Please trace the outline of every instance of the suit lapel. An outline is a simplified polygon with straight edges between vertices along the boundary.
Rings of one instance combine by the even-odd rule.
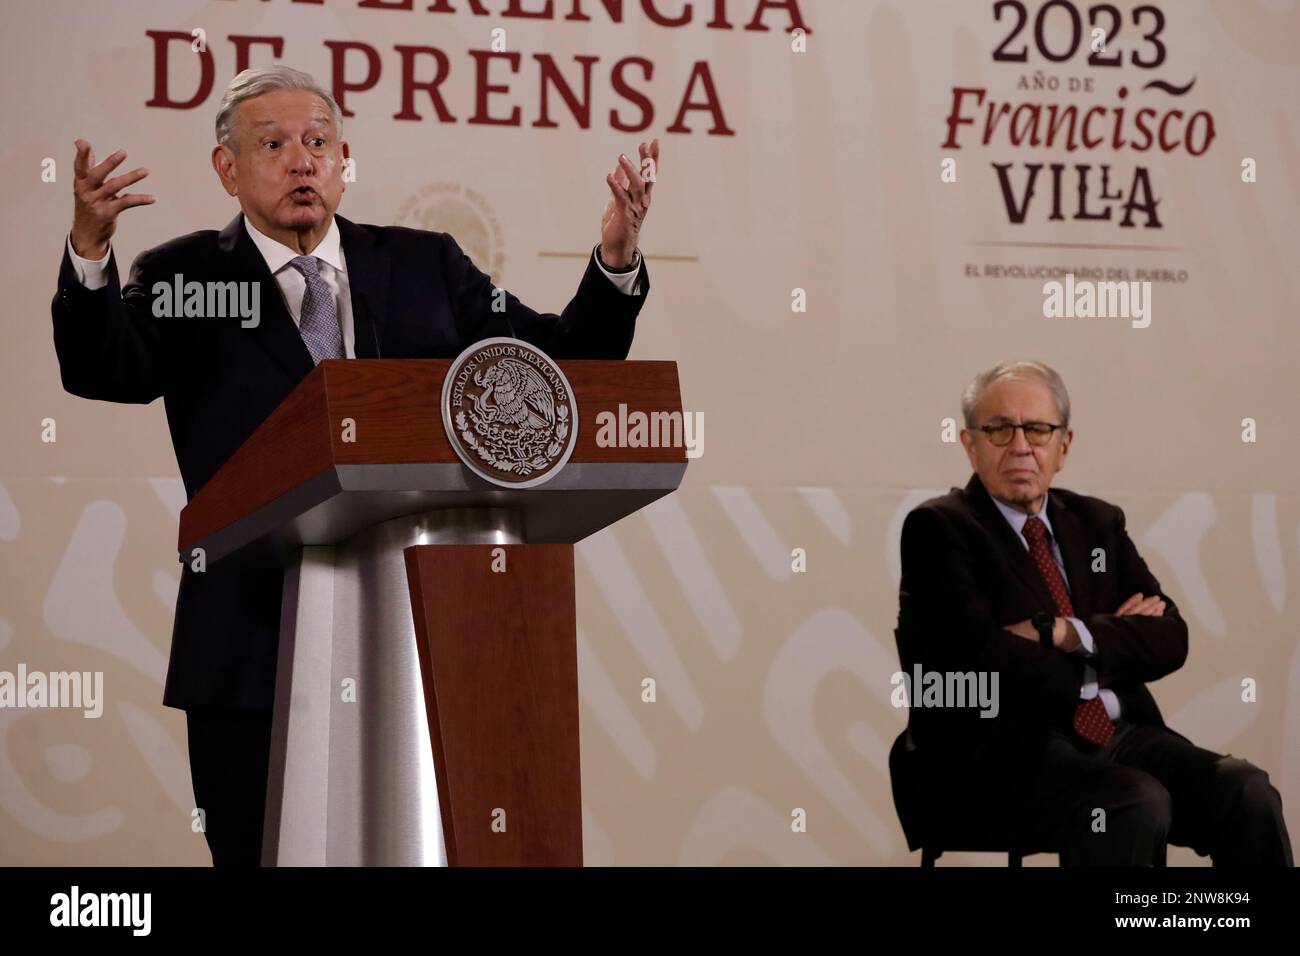
[[[243,331],[285,369],[295,383],[305,377],[315,365],[285,304],[278,285],[244,225],[242,212],[234,218],[218,235],[218,248],[229,261],[229,269],[222,269],[222,275],[233,275],[237,281],[255,281],[260,283],[261,316],[258,326]]]
[[[390,278],[390,259],[378,250],[371,234],[342,217],[336,215],[346,266],[351,299],[354,330],[354,350],[357,358],[379,358],[378,341],[382,338],[383,324],[387,314],[387,301]]]
[[[1044,609],[1055,609],[1055,603],[1040,573],[1030,557],[1027,548],[998,509],[977,475],[973,473],[965,490],[976,518],[998,544],[1014,574],[1033,592]],[[1048,516],[1055,522],[1055,514]]]

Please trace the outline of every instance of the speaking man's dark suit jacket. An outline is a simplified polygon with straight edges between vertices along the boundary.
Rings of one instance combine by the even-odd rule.
[[[997,718],[980,718],[978,709],[913,708],[909,713],[909,733],[930,767],[943,767],[953,779],[978,785],[984,774],[999,774],[1001,782],[1011,786],[1032,771],[1053,726],[1069,731],[1083,678],[1083,657],[1040,646],[1003,628],[1044,611],[1057,615],[1055,603],[1025,547],[975,474],[964,488],[922,503],[905,518],[901,542],[902,571],[898,639],[905,674],[920,662],[925,671],[998,671],[1000,708]],[[1096,655],[1091,661],[1101,687],[1115,691],[1124,720],[1166,726],[1147,685],[1181,667],[1188,652],[1188,630],[1173,600],[1163,592],[1127,533],[1122,509],[1095,498],[1052,487],[1048,496],[1048,519],[1061,550],[1074,616],[1084,621],[1094,638]],[[1163,616],[1114,616],[1115,609],[1135,592],[1160,595],[1167,604]],[[1093,571],[1095,548],[1104,554],[1104,570]]]
[[[192,232],[139,254],[125,286],[120,286],[115,261],[110,257],[105,288],[90,291],[80,283],[66,247],[52,306],[54,339],[64,389],[81,397],[144,404],[163,396],[173,446],[189,499],[314,367],[270,270],[246,230],[241,213],[223,229]],[[505,334],[525,339],[557,358],[625,359],[650,280],[643,260],[639,295],[622,294],[591,260],[573,299],[560,315],[534,312],[508,294],[504,312],[492,312],[493,284],[446,234],[413,229],[355,224],[336,215],[348,274],[358,358],[452,358],[478,339]],[[273,701],[282,580],[273,570],[246,571],[232,563],[216,562],[199,574],[183,563],[163,704],[175,707],[213,706],[270,710]],[[187,280],[260,282],[261,320],[256,328],[241,328],[238,319],[154,319],[152,289],[157,281],[171,282],[178,272]]]

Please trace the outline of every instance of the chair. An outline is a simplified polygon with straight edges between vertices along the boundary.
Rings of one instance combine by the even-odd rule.
[[[1016,836],[1011,822],[977,810],[967,810],[954,815],[950,809],[939,810],[931,804],[931,794],[944,791],[928,784],[926,769],[908,731],[904,730],[895,741],[889,754],[889,768],[894,802],[909,850],[922,850],[921,867],[933,867],[943,852],[1006,852],[1009,867],[1020,867],[1024,856],[1040,852],[1056,852],[1048,848],[1030,845]]]
[[[904,730],[895,741],[889,754],[889,767],[894,803],[910,850],[922,851],[921,867],[932,867],[943,852],[1006,852],[1009,867],[1021,867],[1023,855],[1050,850],[1025,846],[1014,834],[1012,822],[998,817],[997,808],[964,808],[954,815],[950,807],[939,809],[932,806],[931,801],[934,795],[948,792],[932,767],[927,766],[912,740],[909,730]],[[901,628],[895,628],[894,635],[900,663],[906,673],[913,659],[905,647]],[[901,600],[908,600],[904,591]]]

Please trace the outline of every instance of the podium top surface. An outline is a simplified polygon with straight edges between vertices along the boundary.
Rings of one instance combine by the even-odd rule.
[[[667,426],[682,411],[676,362],[666,361],[558,360],[572,387],[578,410],[575,446],[567,464],[548,482],[528,489],[502,488],[481,478],[462,463],[445,434],[440,403],[443,383],[452,359],[351,359],[322,361],[192,498],[180,515],[178,553],[183,562],[198,548],[213,562],[255,542],[266,543],[283,556],[302,546],[334,544],[387,519],[443,508],[498,507],[521,512],[527,542],[575,542],[677,488],[688,462],[684,446],[659,444],[657,429],[648,430],[657,443],[633,446],[608,439],[620,432],[617,423],[650,419]]]

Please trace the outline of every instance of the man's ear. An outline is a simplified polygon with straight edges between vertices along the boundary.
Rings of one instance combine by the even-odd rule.
[[[974,437],[968,429],[963,428],[959,434],[961,442],[967,454],[973,468],[975,461],[973,447]]]
[[[350,159],[350,148],[348,142],[345,140],[341,142],[341,151],[344,160],[340,174],[342,182],[341,183],[342,191],[346,191],[347,178],[346,177],[347,166]]]
[[[214,147],[211,156],[212,165],[227,193],[232,196],[238,196],[237,180],[235,170],[235,159],[233,151],[228,146],[219,145]]]

